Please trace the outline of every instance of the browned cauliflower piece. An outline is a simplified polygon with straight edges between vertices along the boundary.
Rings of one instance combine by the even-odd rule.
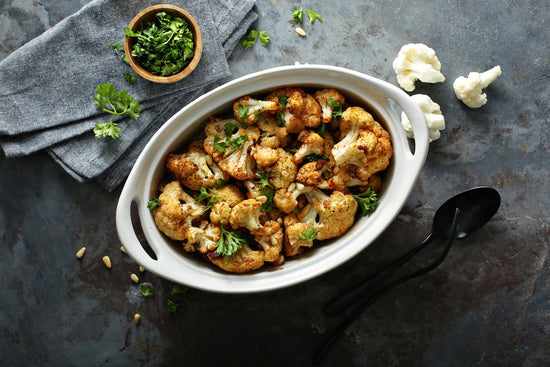
[[[202,141],[195,141],[191,143],[187,152],[182,154],[177,154],[169,153],[166,159],[166,167],[169,172],[175,175],[178,180],[187,187],[192,190],[198,190],[202,187],[208,188],[214,186],[221,180],[225,181],[229,179],[230,175],[220,169],[210,155],[206,153],[202,147]]]
[[[279,226],[279,230],[268,236],[256,235],[255,240],[258,244],[259,248],[263,249],[264,255],[264,260],[267,262],[278,264],[282,263],[284,261],[284,257],[281,253],[283,246],[283,241],[284,233],[283,229]]]
[[[238,121],[246,123],[248,125],[253,125],[259,117],[260,114],[264,116],[277,110],[279,105],[276,102],[267,100],[268,101],[257,99],[248,95],[240,98],[234,103],[233,108],[233,112],[235,117]]]
[[[264,264],[264,259],[265,255],[263,251],[253,250],[250,246],[245,243],[235,253],[230,256],[226,256],[220,255],[215,252],[209,252],[206,257],[214,264],[225,271],[233,273],[243,273],[252,271],[261,268]]]
[[[267,198],[264,196],[257,197],[259,198],[245,200],[236,205],[231,212],[230,219],[230,223],[233,229],[237,229],[244,228],[254,235],[268,236],[272,235],[281,229],[280,225],[277,221],[269,219],[265,212],[261,211],[261,206],[266,202]]]
[[[305,157],[312,154],[319,155],[323,154],[324,141],[322,137],[314,131],[310,130],[303,130],[298,136],[298,140],[301,144],[297,150],[294,155],[294,159],[296,163],[300,164]]]
[[[311,227],[307,224],[299,221],[295,214],[290,214],[284,217],[285,235],[283,247],[285,256],[290,257],[298,255],[302,253],[305,247],[313,247],[313,241],[307,241],[302,237],[305,232]]]
[[[187,251],[193,251],[197,250],[203,254],[216,248],[215,247],[220,235],[220,228],[203,219],[206,215],[203,206],[196,203],[194,198],[188,194],[183,190],[179,181],[173,181],[164,186],[163,191],[159,197],[160,202],[155,211],[154,216],[154,220],[158,228],[171,239],[183,241],[183,248]],[[198,221],[200,225],[194,225]]]
[[[389,160],[393,154],[389,133],[377,122],[373,119],[372,115],[360,107],[350,107],[344,111],[341,126],[341,140],[335,144],[331,151],[337,166],[352,165],[360,167],[359,180],[367,180],[370,175],[386,168],[389,164]]]
[[[293,212],[299,205],[298,199],[301,195],[315,188],[311,186],[306,186],[300,183],[291,183],[287,189],[283,188],[277,190],[274,196],[273,200],[276,207],[281,211],[288,214]]]
[[[258,145],[271,148],[282,148],[288,145],[292,139],[292,137],[288,132],[286,126],[277,126],[277,118],[270,116],[257,121],[257,125],[261,131],[261,136]]]
[[[210,213],[210,219],[212,223],[226,227],[230,225],[230,216],[232,208],[247,198],[245,196],[237,186],[231,184],[227,184],[219,188],[215,188],[211,189],[216,196],[216,202],[212,205]]]
[[[351,194],[345,194],[336,190],[329,196],[318,189],[315,189],[305,194],[310,204],[306,205],[296,216],[299,221],[308,225],[316,229],[315,240],[324,240],[338,237],[344,234],[353,224],[357,207],[357,203]]]
[[[313,96],[319,104],[322,110],[322,123],[328,123],[332,121],[335,102],[339,103],[341,107],[345,106],[345,97],[337,90],[332,88],[329,88],[316,91]]]
[[[277,162],[278,158],[278,149],[271,148],[262,146],[256,146],[253,152],[253,157],[259,169],[263,170]]]
[[[296,163],[293,158],[293,155],[281,148],[277,149],[278,159],[276,163],[272,167],[269,176],[269,182],[273,187],[276,190],[283,188],[287,188],[291,183],[295,181],[296,175],[298,171],[298,167]]]

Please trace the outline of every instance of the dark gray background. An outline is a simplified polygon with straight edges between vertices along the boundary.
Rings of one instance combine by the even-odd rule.
[[[258,20],[253,27],[266,30],[272,39],[265,49],[259,43],[249,49],[237,48],[229,61],[234,77],[274,66],[302,63],[318,63],[343,66],[396,83],[391,63],[404,43],[423,42],[436,50],[446,82],[418,87],[415,92],[428,94],[440,105],[448,124],[440,140],[431,143],[428,159],[416,187],[399,216],[378,240],[351,261],[316,279],[280,291],[246,295],[218,295],[190,289],[175,316],[166,312],[172,283],[145,272],[139,282],[150,282],[155,291],[152,300],[141,297],[138,287],[129,280],[129,273],[138,273],[137,265],[120,251],[113,217],[120,189],[109,194],[94,183],[78,184],[44,153],[16,159],[0,158],[0,281],[3,291],[0,300],[0,365],[114,365],[118,366],[159,365],[213,366],[262,365],[304,366],[345,315],[326,320],[320,310],[328,300],[423,239],[429,230],[436,207],[455,193],[480,184],[497,188],[503,197],[501,209],[484,229],[470,238],[458,242],[443,265],[433,273],[404,284],[381,299],[352,324],[324,360],[326,366],[550,366],[549,167],[550,141],[548,111],[550,61],[548,26],[550,2],[510,0],[468,1],[284,1],[270,0],[257,3]],[[0,59],[84,5],[87,1],[68,0],[20,1],[0,1]],[[487,90],[489,102],[480,109],[469,109],[456,99],[451,85],[455,78],[471,71],[483,71],[499,64],[503,73]],[[308,37],[302,38],[295,33],[291,12],[301,5],[321,13],[324,22],[303,23]],[[411,270],[437,255],[437,245],[402,269]],[[114,267],[108,272],[101,261],[101,256],[110,255]],[[80,262],[74,254],[83,245],[89,249]],[[144,317],[137,327],[132,316],[138,311]]]

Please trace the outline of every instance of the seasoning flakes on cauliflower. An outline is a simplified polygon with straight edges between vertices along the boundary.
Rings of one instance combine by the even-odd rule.
[[[331,88],[312,90],[295,87],[288,87],[271,91],[264,96],[244,96],[234,101],[232,117],[211,116],[204,126],[205,137],[191,142],[184,153],[167,155],[165,164],[170,177],[170,182],[162,187],[157,206],[153,213],[156,226],[169,238],[180,242],[185,252],[199,252],[208,261],[225,272],[242,273],[257,270],[268,264],[278,265],[320,242],[340,237],[350,229],[355,222],[359,205],[357,198],[360,194],[379,190],[382,182],[381,174],[388,166],[393,152],[389,133],[364,108],[348,105],[342,92]]]

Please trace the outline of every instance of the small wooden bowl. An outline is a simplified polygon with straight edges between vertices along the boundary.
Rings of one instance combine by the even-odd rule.
[[[158,83],[173,83],[181,80],[190,74],[197,66],[201,58],[203,46],[202,37],[199,27],[196,21],[187,11],[175,6],[167,4],[161,4],[146,8],[134,17],[129,26],[132,31],[136,31],[147,25],[147,23],[154,21],[157,13],[164,12],[172,16],[181,18],[187,21],[193,34],[194,47],[194,56],[186,67],[178,73],[170,76],[164,76],[156,75],[148,71],[137,62],[132,55],[132,50],[136,40],[134,37],[125,36],[124,50],[130,65],[137,74],[150,81]]]

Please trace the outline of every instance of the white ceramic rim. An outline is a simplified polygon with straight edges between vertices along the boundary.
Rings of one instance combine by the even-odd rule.
[[[293,285],[318,276],[331,270],[352,258],[374,241],[391,223],[399,213],[411,192],[424,164],[429,147],[427,126],[422,111],[404,91],[389,83],[362,73],[339,67],[323,65],[298,65],[272,68],[244,76],[229,82],[200,97],[180,110],[163,125],[150,140],[138,158],[122,190],[116,210],[116,225],[119,238],[127,253],[139,264],[149,271],[174,282],[207,291],[222,293],[249,293],[273,290]],[[242,274],[227,274],[201,259],[195,254],[187,254],[158,230],[151,214],[146,206],[151,197],[157,196],[157,184],[165,173],[164,160],[167,153],[179,150],[200,131],[200,122],[213,115],[228,111],[234,100],[244,95],[262,93],[286,86],[294,86],[318,88],[331,87],[338,89],[347,97],[375,112],[391,135],[394,153],[380,196],[377,210],[370,216],[361,218],[346,234],[326,245],[309,249],[300,257],[287,259],[280,267],[265,266],[258,271]],[[137,211],[145,239],[155,253],[156,259],[149,256],[140,243],[132,224],[131,215],[132,201],[137,207]],[[395,109],[396,104],[406,113],[414,128],[414,153],[402,128],[399,110]]]

